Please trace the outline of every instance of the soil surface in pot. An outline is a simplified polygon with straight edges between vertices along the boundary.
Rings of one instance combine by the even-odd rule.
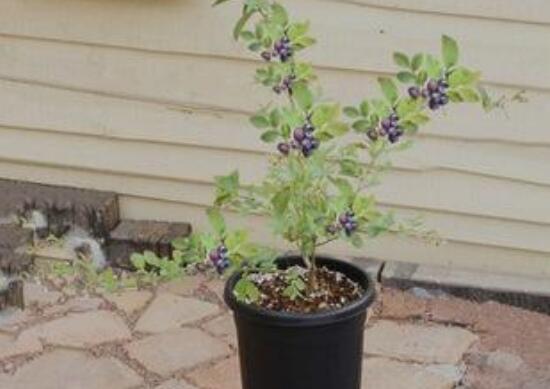
[[[255,304],[267,309],[281,312],[304,313],[312,313],[339,309],[361,298],[365,292],[362,287],[343,274],[323,267],[318,268],[315,273],[316,289],[307,288],[310,282],[310,273],[303,268],[295,266],[288,269],[266,274],[253,274],[248,277],[259,289],[261,297]]]

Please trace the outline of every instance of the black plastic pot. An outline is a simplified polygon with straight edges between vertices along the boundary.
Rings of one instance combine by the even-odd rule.
[[[236,273],[228,280],[225,290],[225,300],[229,307],[233,310],[238,333],[239,349],[243,389],[359,389],[361,385],[363,335],[367,309],[375,299],[374,283],[363,270],[352,264],[331,258],[320,257],[316,259],[319,265],[342,273],[361,285],[367,291],[362,298],[339,310],[314,314],[294,314],[274,312],[238,302],[233,294],[233,290],[241,275]],[[298,256],[279,259],[279,264],[282,268],[302,263]]]

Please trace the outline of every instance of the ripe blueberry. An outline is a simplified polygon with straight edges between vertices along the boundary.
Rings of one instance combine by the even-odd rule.
[[[420,88],[416,86],[413,86],[408,89],[409,96],[414,99],[420,98],[421,92]]]
[[[284,155],[288,155],[290,151],[290,145],[287,143],[279,143],[277,146],[278,151],[282,154]]]

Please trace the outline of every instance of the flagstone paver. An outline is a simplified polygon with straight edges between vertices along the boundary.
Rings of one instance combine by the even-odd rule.
[[[0,312],[0,389],[51,389],[55,388],[102,389],[241,389],[240,372],[236,347],[236,331],[232,315],[223,305],[202,301],[199,297],[221,296],[223,282],[201,279],[200,282],[184,283],[143,291],[129,291],[100,297],[76,295],[68,300],[66,291],[61,298],[42,287],[32,289],[34,304],[27,310],[8,309]],[[389,297],[375,310],[365,334],[364,389],[452,389],[460,382],[511,382],[511,387],[547,388],[550,380],[532,363],[540,360],[517,348],[494,348],[499,340],[483,333],[493,329],[486,324],[480,333],[477,322],[468,327],[478,335],[459,326],[435,324],[428,315],[425,321],[418,321],[430,307],[417,308],[414,294],[401,298],[398,291],[380,296]],[[496,373],[488,378],[487,369],[510,376],[502,380]],[[487,342],[481,356],[475,360],[482,342]],[[519,369],[521,377],[513,380]],[[396,299],[403,299],[403,304],[396,303]],[[473,346],[478,336],[482,339]],[[548,323],[541,318],[540,324]],[[438,323],[445,321],[438,317]]]
[[[376,323],[366,331],[364,352],[368,354],[421,363],[457,364],[464,354],[477,339],[477,336],[462,328],[402,323],[398,323],[384,320]]]
[[[172,294],[164,293],[158,295],[138,321],[135,329],[140,332],[149,333],[160,333],[169,330],[178,328],[185,324],[189,324],[215,314],[219,312],[219,306],[193,298],[182,297]]]
[[[25,303],[28,305],[36,305],[41,306],[50,305],[54,304],[60,300],[63,296],[62,292],[48,290],[45,286],[35,283],[29,282],[25,282],[23,287],[25,299]]]
[[[240,372],[238,359],[235,355],[235,357],[225,359],[212,366],[210,366],[193,371],[189,376],[192,381],[197,383],[201,388],[216,389],[241,389]]]
[[[18,336],[0,334],[0,360],[2,359],[9,358],[25,354],[30,354],[42,351],[42,345],[38,338],[31,334],[24,332]]]
[[[205,324],[203,328],[210,333],[218,337],[222,338],[226,341],[231,345],[235,347],[237,346],[237,335],[233,317],[231,314],[225,314]]]
[[[0,382],[2,389],[58,389],[62,388],[73,389],[104,389],[108,388],[125,389],[134,387],[143,383],[142,378],[121,362],[113,358],[93,358],[82,352],[66,350],[57,350],[40,357],[23,366],[12,377],[0,376]]]
[[[454,388],[457,381],[445,374],[439,374],[421,365],[401,362],[382,358],[371,358],[364,360],[363,373],[364,377],[362,389],[437,389],[450,389]]]
[[[166,382],[155,388],[156,389],[197,389],[196,387],[190,384],[183,380],[177,380],[173,379]]]
[[[198,329],[188,328],[183,328],[148,337],[134,342],[126,346],[126,350],[129,356],[142,364],[149,370],[164,376],[173,373],[182,369],[187,369],[208,361],[225,356],[229,355],[231,351],[225,343],[213,337]]]
[[[28,310],[21,310],[17,308],[11,308],[12,307],[0,311],[0,332],[6,332],[13,333],[19,330],[27,323],[31,320],[31,316]]]
[[[49,345],[53,345],[84,348],[110,342],[122,341],[131,339],[131,334],[128,328],[122,319],[111,312],[107,311],[95,311],[83,313],[71,314],[64,317],[37,326],[28,330]]]
[[[204,276],[197,275],[174,280],[166,283],[160,286],[159,289],[160,292],[166,292],[178,295],[185,296],[193,296],[196,291],[205,283],[206,279]]]
[[[100,309],[103,303],[102,299],[94,297],[76,297],[60,305],[55,305],[47,307],[43,310],[45,316],[56,315],[61,315],[69,313],[78,313],[96,310]]]
[[[152,297],[152,293],[150,291],[142,290],[131,290],[113,294],[104,295],[106,299],[128,315],[131,315],[139,311],[145,307]]]

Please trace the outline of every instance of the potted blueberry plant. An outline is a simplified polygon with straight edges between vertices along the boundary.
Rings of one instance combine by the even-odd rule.
[[[389,166],[389,155],[411,146],[411,137],[438,112],[455,103],[479,102],[487,109],[493,104],[479,84],[480,74],[459,64],[459,47],[451,37],[442,36],[442,55],[394,53],[394,59],[399,69],[396,78],[379,78],[381,97],[360,101],[357,106],[341,107],[338,103],[323,98],[313,91],[318,81],[313,67],[300,59],[300,53],[316,43],[309,33],[309,23],[292,21],[283,5],[266,0],[245,0],[242,14],[233,32],[235,39],[241,40],[263,63],[256,71],[256,81],[275,92],[276,101],[251,116],[251,123],[261,130],[261,140],[274,145],[269,167],[262,181],[256,184],[242,183],[237,172],[216,179],[216,201],[208,214],[215,233],[198,235],[176,244],[176,255],[202,259],[206,257],[220,273],[229,273],[224,299],[234,312],[238,333],[243,389],[360,389],[363,335],[367,309],[375,299],[374,283],[363,270],[345,261],[318,255],[325,245],[340,240],[359,248],[364,241],[388,232],[412,234],[430,239],[434,236],[413,222],[401,221],[391,213],[380,209],[370,190]],[[280,255],[248,241],[246,231],[228,232],[221,210],[267,216],[275,236],[287,242],[296,254]],[[217,0],[215,5],[229,1]]]

